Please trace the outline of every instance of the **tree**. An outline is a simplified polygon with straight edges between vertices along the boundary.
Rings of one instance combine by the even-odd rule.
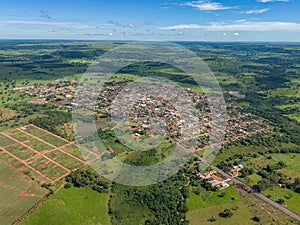
[[[261,221],[261,218],[260,217],[256,215],[256,217],[255,215],[252,219],[254,220],[252,221],[259,222]]]
[[[226,193],[225,192],[221,192],[218,196],[222,198],[226,196]]]
[[[284,204],[285,200],[283,199],[279,199],[276,201],[278,204],[282,204],[280,205]]]
[[[295,192],[300,193],[300,178],[298,178],[300,177],[296,178],[293,184],[292,183],[292,188]]]
[[[230,209],[225,209],[224,211],[219,213],[219,216],[225,218],[230,218],[233,214]]]
[[[68,189],[72,187],[73,186],[69,183],[66,183],[64,186],[65,189]]]
[[[212,217],[207,220],[210,222],[216,222],[218,220],[216,218],[212,216]]]

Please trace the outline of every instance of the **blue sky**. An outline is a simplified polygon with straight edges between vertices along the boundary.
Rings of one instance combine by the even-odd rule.
[[[300,0],[202,0],[198,1],[168,0],[163,1],[155,0],[134,0],[130,1],[112,0],[14,0],[8,1],[0,0],[0,39],[7,39],[39,38],[56,39],[131,40],[177,40],[202,41],[300,41],[300,18],[299,14]]]

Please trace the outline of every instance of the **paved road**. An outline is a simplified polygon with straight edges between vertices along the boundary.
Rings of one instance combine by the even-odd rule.
[[[280,210],[291,217],[299,221],[300,221],[300,216],[291,211],[279,204],[268,198],[262,194],[256,192],[248,185],[235,178],[229,174],[228,174],[221,170],[217,167],[211,164],[198,155],[194,154],[194,156],[201,160],[203,163],[216,171],[225,177],[230,178],[233,182],[242,186],[247,190],[251,191],[254,195],[273,206],[274,207]]]

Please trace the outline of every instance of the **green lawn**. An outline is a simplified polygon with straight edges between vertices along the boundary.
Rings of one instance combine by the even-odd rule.
[[[283,205],[287,207],[289,209],[293,211],[298,214],[300,214],[300,194],[297,193],[292,191],[292,190],[285,189],[278,187],[271,187],[263,192],[264,195],[270,195],[270,198],[275,201],[279,200],[277,199],[282,199],[286,202]],[[289,196],[291,198],[286,198]]]
[[[240,197],[233,187],[228,187],[228,188],[215,192],[208,192],[203,189],[203,192],[202,189],[200,195],[198,195],[191,191],[188,200],[188,206],[189,210],[192,210],[204,208],[212,206],[221,204],[230,203],[234,201],[239,201]],[[223,192],[227,194],[223,197],[219,197],[219,195]],[[233,197],[236,200],[232,200]]]
[[[107,194],[101,193],[101,194],[89,188],[77,188],[65,189],[63,188],[58,192],[49,200],[47,201],[24,222],[23,225],[43,225],[41,224],[53,225],[110,225],[110,218],[108,214],[108,206],[107,202],[108,198]]]

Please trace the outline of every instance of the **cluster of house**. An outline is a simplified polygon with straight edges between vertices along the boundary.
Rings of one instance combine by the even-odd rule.
[[[41,85],[36,84],[31,86],[19,87],[15,87],[13,90],[25,95],[27,95],[34,98],[29,101],[29,102],[35,104],[46,104],[58,106],[62,106],[71,107],[72,100],[74,95],[74,91],[76,86],[78,82],[77,80],[72,80],[70,81],[65,78],[66,79],[61,79],[45,84],[39,84]]]
[[[220,174],[219,174],[214,170],[207,172],[199,172],[198,175],[201,178],[205,180],[209,183],[214,187],[219,187],[221,190],[226,188],[230,186],[232,184],[231,179],[223,179]]]
[[[172,93],[172,89],[165,95],[167,99],[159,97],[159,93],[165,90],[153,86],[152,96],[141,96],[141,98],[133,98],[141,94],[136,89],[136,94],[132,88],[129,97],[122,92],[127,88],[128,82],[113,82],[105,83],[103,87],[99,93],[94,93],[95,97],[91,95],[92,85],[85,85],[81,87],[82,97],[75,103],[73,102],[75,89],[78,84],[78,80],[73,80],[61,79],[47,84],[22,87],[18,87],[13,90],[33,97],[29,102],[37,104],[47,104],[70,107],[75,104],[80,105],[86,105],[90,98],[96,101],[96,106],[93,107],[94,102],[90,101],[91,107],[96,110],[96,114],[111,114],[114,107],[113,105],[117,99],[125,104],[130,111],[128,121],[136,125],[131,127],[134,138],[144,135],[149,135],[149,125],[156,117],[162,119],[165,123],[166,135],[174,139],[183,139],[188,141],[191,139],[197,139],[197,150],[201,150],[208,144],[211,130],[215,123],[211,118],[209,104],[220,101],[218,98],[208,101],[205,95],[201,93],[196,93],[189,89],[185,88],[185,93],[187,97],[179,97],[175,95],[178,93]],[[237,106],[232,102],[227,102],[221,110],[226,107],[227,114],[226,117],[227,124],[224,142],[233,142],[260,132],[268,132],[272,130],[271,126],[255,117],[250,113],[243,112],[241,107]],[[176,107],[167,100],[173,98],[177,100],[176,104],[181,107]],[[193,107],[197,113],[187,113],[189,107]],[[128,103],[128,98],[136,100],[134,103]]]
[[[199,172],[197,175],[201,178],[212,184],[213,187],[219,187],[221,190],[226,188],[233,184],[232,180],[229,178],[222,178],[222,177],[217,171],[213,170],[212,171],[206,172]],[[230,172],[230,173],[232,176],[233,177],[238,177],[239,174],[237,173],[244,168],[243,165],[239,164],[241,165],[233,166],[233,167]]]
[[[230,173],[233,177],[237,177],[240,170],[242,170],[244,168],[242,164],[238,164],[240,165],[234,166],[233,167],[230,171]]]

